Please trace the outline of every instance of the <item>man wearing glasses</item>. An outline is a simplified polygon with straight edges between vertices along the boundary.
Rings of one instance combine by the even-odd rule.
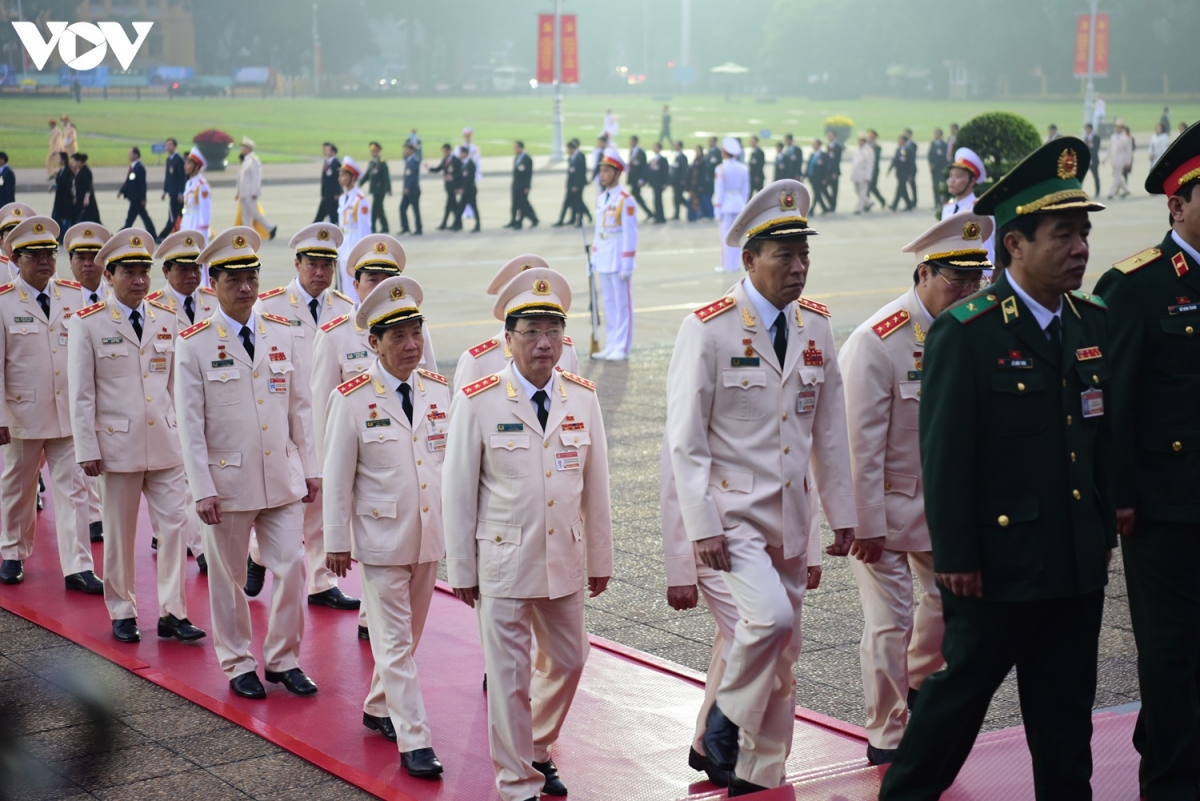
[[[548,751],[560,733],[589,653],[584,622],[585,585],[590,598],[605,591],[612,568],[611,518],[605,430],[593,383],[555,368],[561,356],[570,292],[567,280],[550,268],[539,267],[519,272],[500,292],[495,314],[505,320],[505,339],[514,360],[500,371],[465,386],[452,400],[444,470],[443,497],[448,578],[456,596],[472,607],[478,604],[488,680],[489,745],[502,801],[535,801],[541,795],[568,795]],[[536,636],[539,671],[532,671],[531,642]]]
[[[993,233],[992,219],[965,212],[940,221],[902,250],[917,257],[913,288],[885,306],[852,333],[839,355],[844,377],[858,522],[851,566],[861,597],[865,623],[860,647],[868,739],[867,758],[872,765],[890,764],[903,734],[910,707],[924,679],[942,666],[941,644],[943,629],[941,598],[934,579],[932,549],[925,517],[918,428],[925,339],[932,322],[942,311],[980,289],[983,270],[991,266],[983,244]],[[926,594],[920,604],[913,604],[914,572]]]

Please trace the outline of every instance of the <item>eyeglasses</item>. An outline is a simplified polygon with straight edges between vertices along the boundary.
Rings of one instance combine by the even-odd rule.
[[[973,278],[963,278],[952,280],[947,279],[939,270],[934,273],[949,286],[957,291],[974,290],[981,288],[984,284],[984,280],[981,276]]]
[[[564,329],[560,328],[552,328],[543,330],[538,329],[516,330],[509,331],[513,334],[522,337],[526,342],[535,343],[539,341],[544,335],[552,344],[562,340],[564,333]]]

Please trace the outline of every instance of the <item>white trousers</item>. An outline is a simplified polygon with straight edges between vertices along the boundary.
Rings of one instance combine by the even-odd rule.
[[[723,575],[739,615],[716,702],[723,713],[741,729],[740,749],[735,771],[739,778],[768,788],[782,786],[793,737],[795,713],[795,681],[793,671],[801,651],[801,607],[807,584],[807,555],[785,560],[781,547],[768,546],[760,533],[744,527],[725,532],[733,568]]]
[[[242,225],[251,227],[255,224],[260,225],[265,231],[269,232],[275,228],[275,224],[266,218],[258,209],[258,201],[250,198],[243,197],[239,199],[241,207],[242,215]]]
[[[717,633],[713,641],[710,665],[706,675],[704,700],[699,713],[692,747],[700,754],[706,753],[703,743],[708,713],[716,699],[717,693],[725,672],[726,662],[734,640],[736,626],[739,618],[736,604],[726,584],[722,573],[704,566],[697,565],[698,586],[716,623]]]
[[[281,672],[297,667],[304,624],[304,580],[300,535],[303,520],[302,501],[269,509],[235,512],[223,511],[221,524],[202,527],[209,569],[208,578],[212,625],[215,648],[223,672],[229,679],[257,669],[257,662],[250,651],[252,632],[248,601],[243,591],[247,569],[246,561],[251,527],[255,529],[260,544],[262,563],[274,576],[267,632],[262,643],[266,670]]]
[[[36,509],[37,477],[44,454],[50,469],[50,483],[53,499],[60,565],[64,576],[94,569],[87,516],[88,496],[82,468],[77,464],[72,437],[49,439],[12,439],[4,453],[4,468],[0,478],[0,558],[7,560],[27,560],[33,552],[37,515]]]
[[[606,337],[605,342],[605,350],[614,353],[628,354],[632,348],[632,302],[631,279],[623,279],[616,273],[599,273],[601,299],[603,311]]]
[[[102,510],[98,478],[88,476],[84,473],[84,480],[88,495],[88,505],[87,522],[90,524],[96,522],[102,522]]]
[[[152,525],[158,534],[157,567],[158,618],[171,614],[181,619],[187,617],[184,589],[186,513],[186,475],[182,465],[161,470],[138,472],[104,472],[97,479],[104,497],[103,520],[105,533],[103,545],[104,561],[104,598],[111,620],[137,618],[135,571],[137,524],[141,497],[145,495]]]
[[[432,736],[427,720],[414,657],[427,617],[437,577],[437,561],[405,566],[381,566],[362,564],[363,605],[366,609],[371,633],[370,643],[374,661],[370,690],[364,704],[364,712],[375,717],[390,717],[396,732],[399,752],[407,752],[432,746]]]
[[[865,211],[870,204],[869,193],[869,188],[870,184],[869,180],[857,180],[854,184],[857,200],[855,211],[860,212]]]
[[[1123,168],[1114,164],[1112,168],[1112,180],[1108,197],[1111,198],[1116,194],[1124,194],[1129,192],[1128,182]]]
[[[315,500],[309,504],[304,504],[303,541],[307,574],[307,594],[315,594],[337,586],[337,577],[327,568],[323,529],[323,491],[318,491]],[[250,543],[249,554],[256,564],[263,564],[257,538],[252,532]]]
[[[860,660],[865,698],[867,739],[873,747],[889,750],[898,748],[908,720],[907,696],[909,689],[918,690],[926,678],[945,664],[941,649],[944,630],[941,596],[935,582],[931,552],[904,552],[884,550],[879,562],[867,565],[856,559],[849,560],[859,590],[864,614],[864,628],[860,648]],[[926,595],[914,610],[913,585],[914,573],[924,589]]]
[[[742,269],[741,247],[729,247],[725,242],[726,236],[739,214],[730,214],[722,213],[718,215],[720,243],[722,254],[722,265],[724,270],[730,272],[736,272]]]
[[[502,801],[519,801],[540,796],[545,777],[531,766],[533,761],[544,762],[550,758],[549,748],[557,739],[577,689],[589,649],[584,622],[584,589],[559,599],[540,598],[528,599],[497,598],[485,595],[480,596],[483,650],[488,674],[488,721],[490,753],[496,770],[496,784]],[[532,671],[532,637],[536,636],[539,652],[539,671]]]

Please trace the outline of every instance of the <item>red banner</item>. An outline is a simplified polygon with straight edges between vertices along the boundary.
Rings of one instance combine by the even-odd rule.
[[[1108,72],[1109,46],[1109,13],[1096,14],[1095,48],[1093,76],[1104,77]],[[1090,14],[1079,14],[1077,20],[1074,66],[1074,75],[1078,78],[1085,78],[1088,74],[1088,58],[1091,18]]]
[[[552,83],[555,79],[555,32],[554,15],[542,14],[538,16],[537,58],[536,79],[539,83]]]
[[[578,44],[576,21],[576,15],[563,15],[561,18],[562,22],[561,39],[561,49],[562,59],[560,80],[566,84],[577,84],[579,80]]]

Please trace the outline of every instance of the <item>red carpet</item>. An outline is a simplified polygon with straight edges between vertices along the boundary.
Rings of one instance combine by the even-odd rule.
[[[138,545],[138,594],[142,643],[126,646],[113,639],[103,600],[63,589],[49,507],[40,517],[37,546],[22,585],[0,587],[0,606],[51,630],[240,725],[366,791],[388,799],[483,801],[496,798],[486,736],[486,700],[481,688],[483,665],[474,612],[442,590],[436,594],[417,658],[435,749],[447,771],[440,782],[417,781],[401,771],[396,746],[361,726],[362,703],[370,680],[370,645],[356,638],[357,613],[309,607],[300,666],[321,686],[317,696],[302,700],[271,684],[266,702],[238,699],[229,690],[213,653],[205,579],[188,560],[189,617],[211,636],[191,645],[157,639],[153,550],[144,507]],[[724,798],[724,793],[687,768],[686,757],[702,695],[701,677],[683,668],[594,637],[593,649],[568,721],[553,755],[575,801],[656,801]],[[880,770],[865,765],[865,741],[859,728],[799,709],[788,777],[793,786],[752,797],[764,801],[797,797],[846,801],[877,798]],[[982,735],[962,775],[945,799],[1032,799],[1031,772],[1021,728]],[[1096,716],[1096,799],[1136,799],[1136,756],[1129,741],[1134,715]],[[271,585],[269,574],[266,589],[250,602],[257,641],[264,633]],[[348,593],[358,595],[357,571],[342,585]],[[93,545],[98,575],[103,575],[101,545]]]

